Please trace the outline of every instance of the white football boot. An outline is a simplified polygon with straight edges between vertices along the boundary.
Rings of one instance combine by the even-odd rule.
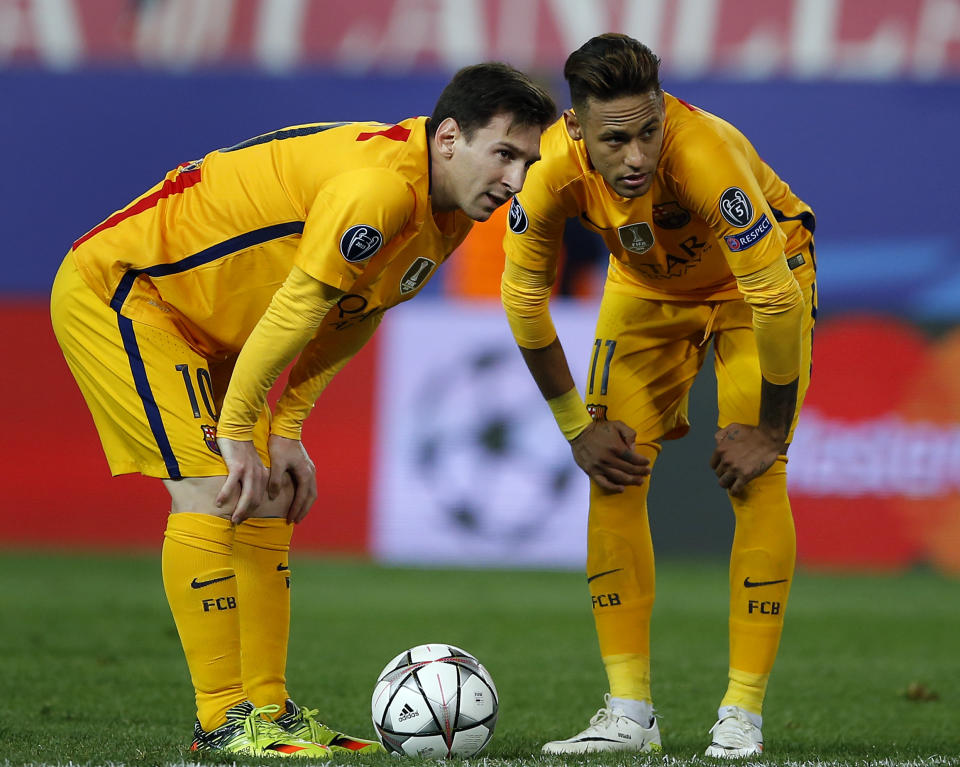
[[[735,706],[723,706],[718,709],[718,720],[711,729],[712,741],[705,751],[705,756],[717,758],[740,759],[763,754],[762,717]]]
[[[605,704],[590,720],[589,726],[581,732],[568,739],[548,742],[541,748],[544,754],[579,754],[612,751],[632,751],[642,753],[662,751],[659,729],[655,717],[651,718],[649,727],[644,727],[639,723],[614,711],[610,704],[610,694],[605,694],[604,699]]]

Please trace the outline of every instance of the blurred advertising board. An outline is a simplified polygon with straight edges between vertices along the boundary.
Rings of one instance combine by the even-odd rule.
[[[456,313],[444,302],[422,302],[396,313],[382,330],[372,550],[388,561],[581,567],[585,557],[587,487],[511,340],[498,307],[461,307]],[[898,320],[865,316],[834,319],[816,330],[813,381],[790,454],[789,481],[798,534],[799,560],[809,567],[899,569],[923,562],[960,574],[960,389],[954,379],[960,365],[960,331],[933,342],[913,326]],[[708,467],[717,413],[709,360],[691,395],[692,433],[682,440],[666,443],[654,475],[649,506],[656,545],[660,552],[726,555],[734,518]],[[577,381],[582,381],[593,338],[595,306],[572,303],[556,305],[553,315]]]
[[[573,462],[568,447],[528,373],[497,303],[463,304],[454,312],[447,301],[420,302],[395,311],[381,330],[376,468],[372,548],[378,558],[409,563],[492,564],[568,566],[584,562],[588,488],[586,478]],[[553,314],[576,380],[584,380],[597,306],[565,305]]]
[[[334,379],[305,426],[304,441],[317,466],[320,499],[295,536],[299,550],[358,554],[396,563],[582,567],[585,553],[587,485],[527,372],[497,304],[422,299],[391,311],[371,344]],[[896,570],[927,562],[946,572],[960,573],[960,357],[960,330],[933,339],[901,319],[852,315],[823,322],[816,329],[813,381],[790,454],[789,475],[801,563],[818,568]],[[0,398],[8,404],[8,438],[0,442],[0,465],[7,467],[0,546],[158,547],[170,502],[158,481],[135,477],[110,478],[88,411],[58,352],[44,303],[0,304],[0,321],[17,331],[4,338],[4,348],[17,362],[16,374],[0,377]],[[692,431],[682,440],[667,443],[656,467],[649,503],[657,554],[726,556],[734,517],[708,466],[717,415],[709,359],[690,396]],[[555,301],[554,318],[578,382],[584,380],[597,308],[592,302]]]
[[[960,573],[960,386],[956,383],[960,362],[960,331],[954,330],[933,341],[909,324],[888,318],[867,315],[834,321],[816,329],[813,382],[791,452],[788,476],[803,560],[810,565],[903,568],[919,562],[928,562],[945,571]]]
[[[380,70],[401,73],[417,69],[451,69],[485,59],[504,59],[521,68],[558,70],[567,53],[600,32],[627,32],[649,44],[676,75],[691,77],[725,75],[753,78],[775,76],[886,79],[897,77],[935,77],[960,71],[960,2],[953,0],[795,0],[771,3],[764,0],[433,0],[353,0],[349,3],[313,0],[0,0],[0,61],[62,69],[91,65],[134,65],[182,71],[202,67],[255,67],[279,73],[309,66],[333,67],[358,72]]]

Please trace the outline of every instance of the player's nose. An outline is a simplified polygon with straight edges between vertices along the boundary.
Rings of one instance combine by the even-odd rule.
[[[624,160],[625,164],[634,169],[641,169],[646,159],[646,154],[642,145],[638,141],[634,141],[627,144]]]
[[[511,195],[520,191],[524,183],[527,169],[524,163],[512,163],[507,167],[502,178],[502,182]]]

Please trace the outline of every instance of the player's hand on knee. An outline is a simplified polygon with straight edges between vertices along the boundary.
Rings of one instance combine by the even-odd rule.
[[[318,495],[316,483],[316,469],[301,441],[287,438],[272,434],[268,444],[271,466],[267,488],[268,496],[273,500],[279,495],[285,475],[288,475],[293,485],[294,495],[287,513],[287,521],[297,524],[305,517]]]
[[[784,450],[783,441],[776,439],[757,427],[734,423],[716,432],[715,437],[716,447],[711,458],[710,464],[718,479],[718,484],[733,495],[741,495],[749,482],[766,472]]]
[[[617,493],[622,492],[628,485],[641,485],[650,472],[650,463],[648,458],[635,451],[636,432],[621,421],[596,421],[591,424],[579,435],[570,442],[575,461],[586,474],[602,489]]]
[[[217,443],[228,470],[228,475],[215,500],[217,507],[222,508],[230,504],[232,499],[238,497],[229,519],[235,524],[247,519],[263,500],[266,489],[268,472],[261,460],[252,441],[241,441],[218,437]]]

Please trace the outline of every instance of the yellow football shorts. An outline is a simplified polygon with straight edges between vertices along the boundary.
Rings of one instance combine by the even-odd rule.
[[[148,476],[173,479],[227,475],[226,467],[217,449],[215,438],[217,417],[235,360],[209,361],[179,336],[123,317],[101,301],[81,277],[69,253],[57,273],[51,296],[51,315],[54,331],[72,373],[92,414],[112,474],[140,473]],[[254,442],[265,464],[269,466],[266,448],[270,425],[270,412],[266,408],[255,427]]]
[[[585,402],[595,419],[621,420],[637,431],[637,443],[680,438],[689,431],[688,404],[689,390],[704,361],[711,336],[715,345],[714,367],[717,381],[720,429],[734,422],[756,426],[759,418],[761,376],[750,307],[742,299],[701,303],[656,301],[607,288],[602,299],[585,388]],[[815,284],[803,290],[806,309],[803,326],[802,355],[797,407],[788,439],[789,444],[810,379],[812,333],[816,315]]]

